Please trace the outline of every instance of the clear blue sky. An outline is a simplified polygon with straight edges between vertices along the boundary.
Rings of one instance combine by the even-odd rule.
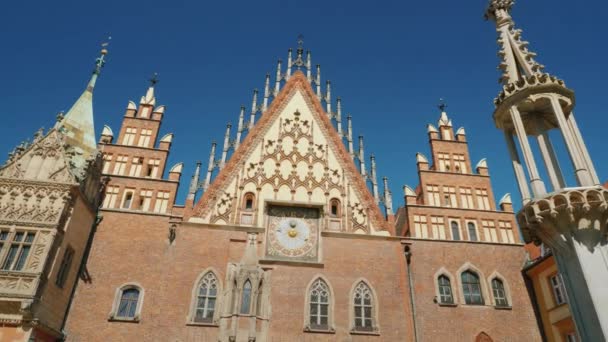
[[[474,163],[487,156],[497,199],[505,192],[512,192],[517,203],[518,194],[503,137],[492,123],[493,99],[500,89],[498,82],[496,34],[493,23],[482,20],[486,0],[460,1],[177,1],[145,1],[11,1],[4,4],[0,18],[2,49],[0,56],[0,94],[3,121],[0,127],[0,152],[7,153],[19,142],[30,137],[40,126],[51,127],[58,111],[67,110],[85,87],[101,42],[109,33],[113,37],[107,64],[98,82],[94,100],[97,134],[106,123],[117,132],[128,100],[138,100],[145,91],[151,74],[158,71],[161,80],[157,87],[157,103],[168,105],[161,133],[176,133],[168,166],[183,160],[186,166],[178,202],[182,203],[196,160],[207,160],[211,139],[222,140],[226,122],[236,123],[241,103],[249,107],[252,88],[263,88],[265,72],[273,72],[277,58],[286,59],[287,48],[295,46],[298,33],[305,35],[305,48],[312,50],[313,64],[321,63],[323,79],[332,79],[333,96],[342,96],[344,111],[353,114],[355,136],[365,134],[366,152],[377,154],[379,176],[389,176],[395,203],[403,203],[401,185],[417,185],[415,153],[421,151],[428,155],[426,124],[438,120],[436,105],[440,97],[446,98],[455,127],[465,126]],[[546,70],[564,79],[577,95],[577,118],[601,179],[608,179],[608,163],[605,157],[606,99],[608,73],[605,63],[608,49],[605,43],[608,30],[603,22],[608,6],[607,1],[523,0],[516,4],[513,12],[515,20]]]

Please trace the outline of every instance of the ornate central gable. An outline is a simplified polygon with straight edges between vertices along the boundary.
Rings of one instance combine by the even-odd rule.
[[[323,215],[322,229],[338,231],[388,235],[388,225],[345,148],[303,73],[297,71],[290,79],[238,149],[196,205],[190,221],[217,224],[228,224],[265,226],[267,203],[287,205],[312,206],[320,208]]]

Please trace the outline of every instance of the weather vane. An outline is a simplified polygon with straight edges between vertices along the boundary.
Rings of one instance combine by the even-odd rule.
[[[158,73],[155,72],[150,80],[149,80],[152,86],[155,86],[159,81],[158,77]]]
[[[304,37],[302,34],[299,34],[297,38],[298,46],[300,48],[304,47],[303,46],[304,40],[303,41]]]
[[[441,98],[440,97],[439,102],[438,108],[439,108],[441,112],[445,112],[446,108],[448,107],[443,98]]]

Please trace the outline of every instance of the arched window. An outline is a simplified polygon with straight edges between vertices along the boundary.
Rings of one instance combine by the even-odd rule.
[[[244,199],[243,206],[243,210],[248,211],[253,211],[254,209],[254,207],[255,197],[253,193],[250,192],[245,194]]]
[[[468,228],[469,240],[472,241],[478,241],[476,227],[474,223],[472,222],[468,222],[467,226]]]
[[[330,292],[326,283],[321,279],[317,279],[311,287],[309,295],[310,296],[309,319],[310,328],[318,330],[329,330],[329,314]]]
[[[453,240],[460,240],[460,231],[458,222],[454,221],[451,221],[451,226],[452,236]]]
[[[339,200],[334,198],[335,199],[331,199],[330,204],[329,213],[330,217],[339,217],[340,215],[340,202]]]
[[[241,301],[240,313],[243,314],[250,314],[252,286],[250,280],[246,280],[246,281],[243,286]]]
[[[207,272],[201,280],[198,289],[196,300],[196,305],[194,317],[194,322],[212,322],[216,307],[218,292],[218,281],[213,272]]]
[[[491,284],[492,282],[492,289],[495,302],[495,305],[499,307],[508,307],[508,302],[503,282],[498,278],[493,278]]]
[[[441,304],[452,304],[454,303],[450,280],[447,276],[443,275],[441,275],[438,279],[438,285],[440,298],[439,299]]]
[[[354,293],[354,329],[361,331],[374,331],[374,326],[373,324],[374,320],[373,313],[374,309],[373,296],[370,288],[365,282],[361,281],[356,287]]]
[[[481,286],[479,276],[475,273],[471,271],[464,271],[461,276],[464,296],[466,304],[477,305],[483,305],[484,303],[481,290]]]
[[[139,289],[135,288],[127,288],[122,290],[120,296],[120,300],[116,314],[116,317],[119,318],[134,319],[136,316],[140,293]]]

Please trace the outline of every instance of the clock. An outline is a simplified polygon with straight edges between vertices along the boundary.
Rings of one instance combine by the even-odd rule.
[[[319,218],[318,209],[312,208],[287,207],[277,206],[270,206],[268,213],[267,246],[267,255],[272,258],[282,258],[302,260],[304,259],[313,260],[317,258],[317,253]]]

